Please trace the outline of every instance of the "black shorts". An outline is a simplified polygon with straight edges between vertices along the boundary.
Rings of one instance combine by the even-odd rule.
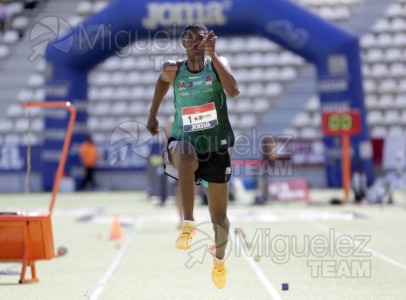
[[[221,183],[229,182],[232,173],[230,157],[228,149],[223,149],[216,152],[198,153],[197,151],[197,158],[199,162],[198,168],[195,172],[195,178],[196,184],[200,184],[201,180],[204,180],[208,182]],[[171,142],[176,142],[176,139],[170,138],[168,142],[168,148],[164,152],[164,165],[165,173],[173,178],[178,179],[178,173],[176,169],[172,166],[168,158],[168,150],[175,145]]]

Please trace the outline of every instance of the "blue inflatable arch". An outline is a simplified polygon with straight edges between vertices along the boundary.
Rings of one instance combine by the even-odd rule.
[[[73,101],[78,109],[78,119],[67,170],[71,175],[80,179],[79,168],[80,164],[77,153],[78,145],[85,138],[86,126],[87,73],[95,66],[137,40],[143,38],[169,34],[174,35],[187,24],[198,22],[204,23],[219,35],[246,35],[259,34],[277,43],[311,62],[317,67],[318,89],[322,109],[331,109],[356,108],[362,113],[362,134],[352,138],[353,154],[353,162],[362,162],[369,182],[373,181],[372,164],[368,128],[366,123],[358,38],[354,35],[324,20],[292,2],[285,0],[235,0],[191,1],[175,0],[170,2],[137,0],[116,0],[105,9],[48,46],[46,56],[50,71],[47,83],[46,101],[63,100]],[[48,191],[52,186],[52,176],[58,161],[55,150],[60,149],[62,141],[52,132],[62,130],[66,127],[67,116],[50,114],[45,117],[46,130],[43,154],[43,185]],[[334,138],[324,137],[326,156],[326,164],[327,184],[332,187],[341,186],[340,146]]]

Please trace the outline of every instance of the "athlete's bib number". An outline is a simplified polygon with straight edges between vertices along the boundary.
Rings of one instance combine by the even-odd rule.
[[[189,132],[205,130],[217,126],[218,124],[217,114],[215,106],[216,105],[212,102],[206,104],[197,106],[186,107],[182,108],[183,131]]]

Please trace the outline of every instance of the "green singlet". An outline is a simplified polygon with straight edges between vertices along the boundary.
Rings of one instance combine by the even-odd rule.
[[[175,109],[175,114],[171,134],[176,140],[187,140],[195,147],[196,151],[200,153],[213,152],[234,146],[234,135],[228,117],[226,95],[223,90],[221,83],[213,69],[211,60],[206,58],[204,70],[196,73],[190,72],[187,68],[186,60],[181,61],[174,81]]]

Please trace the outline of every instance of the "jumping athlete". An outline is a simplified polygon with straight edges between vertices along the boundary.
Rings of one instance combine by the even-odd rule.
[[[212,30],[210,33],[204,24],[194,24],[185,27],[182,43],[186,50],[187,58],[183,60],[165,62],[161,73],[157,81],[147,126],[152,135],[157,135],[159,124],[157,118],[158,111],[161,103],[170,86],[173,86],[175,97],[174,101],[175,109],[174,120],[167,148],[164,152],[165,172],[178,180],[181,192],[184,222],[182,230],[176,242],[176,247],[180,249],[189,249],[196,230],[193,214],[194,204],[194,183],[203,184],[208,198],[209,210],[215,234],[215,243],[211,248],[214,264],[212,275],[212,280],[216,287],[223,288],[226,282],[226,275],[225,252],[228,240],[229,222],[227,215],[227,207],[229,195],[229,182],[231,175],[229,148],[234,145],[234,135],[228,118],[226,94],[230,97],[235,97],[239,95],[239,86],[226,59],[217,55],[215,48],[217,37]]]

